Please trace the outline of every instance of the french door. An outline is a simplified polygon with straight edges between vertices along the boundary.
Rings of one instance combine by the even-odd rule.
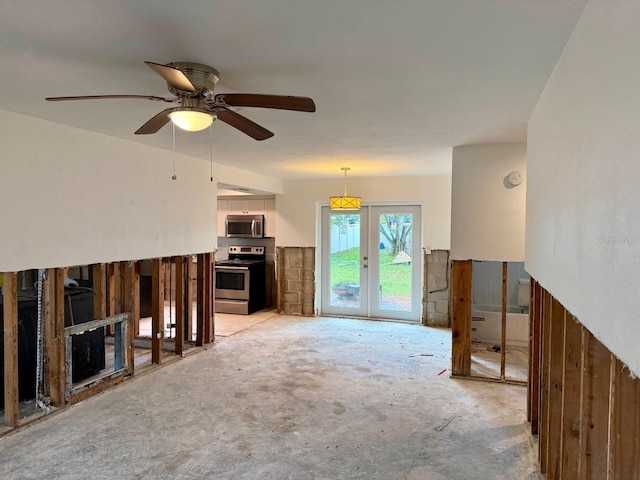
[[[358,211],[333,211],[326,207],[322,207],[321,286],[321,314],[395,319],[419,322],[421,315],[421,269],[422,265],[420,241],[421,218],[419,206],[394,206],[364,206]]]

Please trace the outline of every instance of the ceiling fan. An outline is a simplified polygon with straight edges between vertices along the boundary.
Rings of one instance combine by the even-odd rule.
[[[229,107],[254,107],[306,112],[315,112],[316,108],[313,99],[306,97],[242,93],[214,94],[214,88],[219,79],[219,73],[212,67],[198,63],[186,62],[173,62],[165,65],[144,61],[147,65],[162,77],[167,82],[168,90],[176,97],[171,99],[156,96],[134,95],[105,95],[83,96],[47,97],[47,101],[87,100],[100,99],[143,99],[177,104],[178,105],[161,111],[136,130],[135,134],[154,134],[171,120],[177,126],[189,131],[199,131],[209,126],[216,118],[239,130],[257,140],[264,140],[271,137],[275,134],[233,110]]]

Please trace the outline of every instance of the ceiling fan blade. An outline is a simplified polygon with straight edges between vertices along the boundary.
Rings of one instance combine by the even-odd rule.
[[[147,61],[144,62],[146,64],[162,77],[173,87],[179,90],[190,92],[196,92],[195,88],[191,82],[181,70],[171,67]]]
[[[163,111],[157,114],[149,120],[137,130],[135,132],[136,135],[145,134],[153,134],[159,131],[164,125],[168,123],[170,119],[169,114],[174,111],[179,110],[179,108],[170,108]]]
[[[52,97],[48,97],[44,99],[47,101],[57,101],[80,100],[85,100],[108,99],[143,99],[157,101],[163,101],[169,103],[173,102],[173,100],[166,99],[162,97],[153,96],[137,95],[93,95],[89,96],[74,96]]]
[[[215,95],[215,102],[219,104],[225,104],[229,106],[270,108],[306,112],[316,112],[315,102],[310,98],[306,97],[288,96],[275,95],[255,94],[231,93],[229,94],[219,94]]]
[[[236,128],[246,134],[259,141],[272,137],[274,133],[259,125],[247,118],[231,110],[221,109],[216,112],[217,118],[227,124]]]

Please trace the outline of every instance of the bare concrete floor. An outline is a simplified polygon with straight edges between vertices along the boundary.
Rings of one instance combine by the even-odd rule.
[[[6,437],[0,438],[0,479],[56,478],[61,479],[296,479],[389,479],[396,480],[534,479],[537,471],[525,426],[526,390],[522,387],[449,378],[451,331],[406,324],[342,319],[276,316],[227,338],[205,351],[128,382]]]

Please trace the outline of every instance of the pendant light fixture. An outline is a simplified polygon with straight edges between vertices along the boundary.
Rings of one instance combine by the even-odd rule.
[[[343,167],[340,169],[344,171],[344,196],[334,196],[330,197],[330,210],[359,210],[361,206],[361,197],[349,196],[347,192],[347,173],[350,169],[350,167]]]

